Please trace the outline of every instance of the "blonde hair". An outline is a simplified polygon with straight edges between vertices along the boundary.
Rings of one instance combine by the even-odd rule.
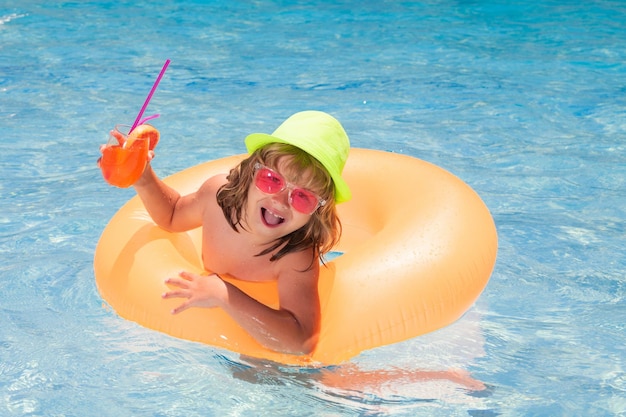
[[[333,181],[324,167],[314,157],[302,150],[292,145],[280,143],[270,143],[257,150],[230,171],[226,183],[217,191],[217,201],[231,227],[238,232],[239,227],[243,228],[242,221],[248,196],[248,191],[253,182],[255,173],[255,164],[258,163],[276,169],[279,160],[285,159],[283,170],[290,178],[301,186],[314,192],[327,202],[313,213],[307,223],[299,229],[275,240],[271,246],[258,254],[260,256],[274,252],[269,261],[275,261],[290,253],[310,249],[314,250],[310,268],[317,258],[323,263],[323,255],[331,250],[338,242],[341,235],[341,223],[337,214],[334,196],[335,192]],[[306,178],[306,183],[300,182]]]

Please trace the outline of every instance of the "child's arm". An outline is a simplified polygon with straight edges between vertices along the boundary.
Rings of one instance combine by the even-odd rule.
[[[173,232],[186,231],[201,226],[202,220],[203,200],[202,196],[209,191],[209,186],[212,180],[208,180],[198,191],[188,195],[182,196],[175,190],[167,185],[159,179],[149,164],[148,164],[142,176],[134,185],[136,191],[154,222],[165,230]]]
[[[292,270],[280,275],[278,282],[280,305],[278,309],[271,308],[252,298],[234,286],[222,280],[216,275],[203,276],[186,272],[181,273],[179,278],[168,279],[166,283],[176,288],[164,294],[163,298],[182,298],[187,299],[171,313],[179,313],[191,307],[221,307],[240,325],[260,343],[269,349],[292,354],[304,354],[312,352],[317,342],[320,322],[320,309],[317,285],[319,269],[317,265],[309,271],[299,272]]]
[[[270,349],[282,352],[296,354],[304,354],[311,353],[315,348],[319,334],[320,318],[320,306],[318,292],[318,281],[319,269],[317,265],[312,269],[305,272],[300,272],[293,270],[284,272],[278,279],[279,309],[274,310],[252,299],[239,291],[229,290],[229,300],[224,309],[261,344]]]

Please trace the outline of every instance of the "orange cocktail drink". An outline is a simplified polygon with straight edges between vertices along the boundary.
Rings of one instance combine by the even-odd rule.
[[[150,142],[149,137],[138,137],[135,135],[128,136],[127,134],[130,127],[126,126],[117,125],[106,146],[102,148],[102,157],[100,161],[100,166],[104,179],[110,184],[118,187],[125,188],[130,186],[136,182],[141,176],[146,166]]]

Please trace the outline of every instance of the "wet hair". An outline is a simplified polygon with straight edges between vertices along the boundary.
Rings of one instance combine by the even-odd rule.
[[[322,164],[309,154],[292,145],[280,143],[271,143],[260,148],[230,171],[226,183],[217,191],[217,201],[231,227],[239,233],[239,228],[246,229],[242,222],[248,197],[248,191],[254,179],[256,162],[276,170],[280,160],[285,163],[281,166],[283,173],[300,186],[311,190],[327,202],[311,215],[309,221],[299,229],[275,240],[272,245],[258,254],[260,256],[272,253],[270,261],[275,261],[290,253],[309,249],[313,249],[313,256],[309,269],[317,259],[323,263],[323,255],[331,250],[338,243],[341,233],[341,223],[337,214],[334,196],[334,184],[330,176]]]

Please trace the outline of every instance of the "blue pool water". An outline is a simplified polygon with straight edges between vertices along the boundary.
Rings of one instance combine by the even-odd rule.
[[[626,254],[626,3],[619,1],[399,1],[122,1],[47,2],[0,2],[0,257],[0,416],[626,416]],[[242,139],[252,131],[270,131],[292,112],[311,108],[332,112],[344,125],[354,145],[408,154],[441,165],[475,188],[491,210],[498,228],[500,247],[496,266],[488,287],[472,310],[454,325],[422,337],[364,353],[342,368],[316,371],[247,362],[232,353],[171,338],[125,321],[104,306],[93,281],[93,253],[100,234],[110,217],[134,192],[107,187],[95,165],[99,147],[115,123],[132,122],[166,57],[173,60],[147,111],[162,114],[154,123],[163,133],[154,165],[162,177],[204,161],[244,151]]]

